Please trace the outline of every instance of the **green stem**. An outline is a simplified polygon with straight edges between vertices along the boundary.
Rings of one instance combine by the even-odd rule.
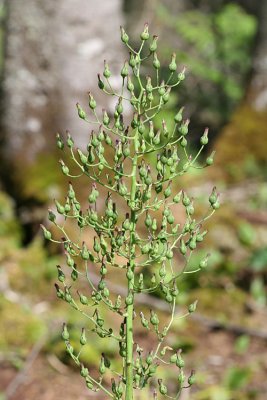
[[[134,307],[133,303],[127,306],[126,315],[126,395],[125,400],[133,400],[133,317]],[[137,156],[138,142],[138,137],[136,132],[134,143],[134,147],[135,153],[133,159],[131,186],[130,202],[131,210],[131,224],[130,247],[130,268],[134,273],[135,246],[135,239],[136,217],[136,212],[134,208],[136,185]],[[128,295],[130,294],[134,295],[134,278],[128,280]]]

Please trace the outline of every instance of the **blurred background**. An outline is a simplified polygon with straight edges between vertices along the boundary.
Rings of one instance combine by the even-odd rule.
[[[215,184],[221,193],[222,207],[209,223],[207,239],[196,257],[196,263],[208,250],[211,255],[208,269],[182,283],[180,302],[181,309],[192,300],[198,299],[198,311],[191,318],[177,323],[171,337],[171,344],[184,350],[188,370],[197,369],[198,384],[184,394],[183,400],[263,400],[267,398],[267,310],[267,182],[267,0],[160,0],[104,0],[97,2],[90,0],[45,0],[0,0],[0,87],[1,99],[0,122],[0,398],[14,400],[48,400],[64,398],[69,399],[101,398],[88,393],[82,380],[66,355],[60,336],[62,322],[67,321],[79,327],[84,323],[66,305],[56,299],[53,285],[57,278],[56,267],[63,260],[59,249],[46,245],[40,230],[40,223],[47,223],[47,209],[56,197],[64,196],[67,186],[58,165],[59,155],[55,145],[55,134],[69,129],[79,146],[85,145],[88,128],[78,120],[75,103],[87,104],[87,92],[91,90],[100,105],[109,109],[115,105],[100,96],[95,75],[103,70],[103,59],[107,60],[113,72],[113,86],[120,85],[119,73],[122,63],[128,55],[120,42],[119,26],[123,25],[135,45],[145,22],[149,22],[151,34],[159,35],[159,58],[167,70],[171,54],[175,49],[180,67],[187,66],[187,79],[172,96],[164,116],[166,121],[171,120],[182,104],[190,120],[191,151],[197,151],[200,136],[207,125],[210,130],[209,148],[204,157],[216,149],[215,166],[182,181],[187,191],[195,197],[205,196]],[[89,345],[84,359],[92,368],[103,349],[103,343],[95,341],[94,346]],[[115,356],[117,349],[109,347],[106,351]]]

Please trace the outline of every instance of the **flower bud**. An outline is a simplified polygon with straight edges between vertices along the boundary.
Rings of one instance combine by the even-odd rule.
[[[60,266],[58,265],[57,264],[58,275],[58,279],[60,282],[64,282],[65,280],[65,275],[62,270]]]
[[[159,322],[159,319],[156,313],[152,310],[150,311],[151,313],[150,321],[152,325],[157,326],[158,326]]]
[[[206,128],[203,134],[200,139],[201,146],[202,144],[203,146],[208,144],[209,139],[208,138],[208,130],[209,132],[208,128]]]
[[[80,372],[81,376],[85,378],[88,377],[89,373],[88,369],[83,366],[83,364],[81,364],[81,368]]]
[[[59,160],[59,162],[61,165],[62,172],[64,175],[68,175],[69,173],[69,169],[65,164],[63,161],[64,160]]]
[[[74,144],[74,142],[69,132],[67,132],[67,146],[70,148],[72,148]]]
[[[167,393],[167,387],[162,383],[162,379],[159,379],[158,381],[159,387],[159,391],[162,395],[166,395]]]
[[[110,121],[110,119],[106,111],[106,110],[103,109],[102,112],[103,110],[103,124],[106,126],[108,126]]]
[[[182,71],[178,74],[178,79],[179,81],[183,81],[185,78],[185,69],[186,71],[185,66]]]
[[[100,74],[97,74],[98,80],[98,87],[102,90],[103,90],[105,86],[104,83],[101,78]]]
[[[185,255],[187,251],[187,248],[184,241],[182,240],[184,239],[181,239],[180,244],[180,253],[183,255]]]

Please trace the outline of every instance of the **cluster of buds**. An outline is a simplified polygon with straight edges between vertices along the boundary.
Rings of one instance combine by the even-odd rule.
[[[200,149],[195,156],[189,154],[187,137],[190,121],[184,117],[184,107],[180,108],[173,118],[172,124],[167,124],[161,114],[171,95],[171,91],[185,79],[185,69],[178,70],[174,52],[168,65],[169,75],[167,80],[160,80],[160,63],[157,52],[158,36],[150,38],[149,28],[146,23],[140,36],[141,44],[137,51],[131,47],[127,33],[121,27],[121,39],[129,51],[129,59],[125,61],[121,69],[121,89],[119,94],[112,87],[110,79],[112,73],[106,60],[103,73],[97,76],[99,90],[117,99],[113,113],[99,108],[92,92],[88,93],[88,113],[77,103],[78,117],[98,127],[91,132],[86,149],[75,148],[74,141],[68,131],[66,138],[57,133],[57,146],[64,153],[60,162],[62,172],[70,181],[65,201],[54,200],[57,214],[49,209],[48,219],[60,231],[61,239],[54,239],[50,230],[42,226],[45,238],[62,245],[65,253],[65,266],[57,265],[58,281],[55,285],[57,296],[83,315],[88,318],[88,328],[82,328],[80,336],[80,347],[86,346],[88,335],[95,333],[98,337],[118,341],[118,353],[122,360],[121,369],[111,381],[108,388],[105,376],[111,365],[105,354],[101,355],[97,379],[80,360],[81,350],[76,352],[71,345],[67,324],[63,325],[62,337],[65,342],[67,351],[79,367],[88,388],[93,391],[103,390],[105,394],[114,399],[133,400],[133,389],[143,389],[151,380],[158,383],[154,398],[160,395],[177,399],[183,388],[193,385],[195,378],[194,370],[187,379],[181,350],[176,350],[167,360],[166,350],[174,350],[167,346],[163,347],[175,318],[176,300],[179,293],[178,280],[182,275],[198,271],[206,267],[209,255],[202,259],[196,268],[190,265],[191,254],[204,239],[207,232],[203,227],[205,222],[219,207],[219,195],[215,187],[209,197],[207,214],[201,218],[197,217],[193,198],[183,190],[177,190],[178,178],[194,169],[208,166],[213,163],[214,151],[201,166],[199,159],[201,151],[208,143],[208,130],[206,129],[200,139]],[[169,305],[171,318],[167,324],[154,309],[140,313],[140,325],[157,337],[158,346],[144,355],[138,344],[134,351],[134,343],[135,303],[139,293],[150,293],[157,292]],[[177,380],[177,392],[171,397],[167,384],[160,378],[155,379],[162,363],[178,367]],[[124,275],[127,282],[127,290],[116,297],[111,292],[109,282],[112,271]],[[82,176],[90,178],[90,188],[85,204],[78,199],[76,180]],[[121,318],[120,328],[108,327],[102,315],[103,307]],[[155,77],[142,75],[142,63],[151,57]],[[74,286],[80,279],[86,279],[89,287],[75,291]],[[132,106],[132,115],[127,125],[125,112],[127,102]],[[75,229],[67,229],[67,220],[79,229],[80,236],[72,238]],[[91,264],[97,268],[99,279],[96,283],[91,275]],[[184,212],[184,220],[182,224],[176,219],[177,207]],[[195,311],[197,302],[188,305],[187,315]],[[82,241],[83,232],[89,233],[89,241]],[[149,278],[144,275],[148,269],[152,272]],[[75,167],[68,162],[68,155]]]

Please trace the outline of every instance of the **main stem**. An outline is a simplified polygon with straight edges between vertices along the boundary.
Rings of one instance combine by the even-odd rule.
[[[127,306],[126,315],[126,381],[126,395],[125,400],[133,400],[133,322],[134,302],[133,300],[133,304]],[[138,148],[137,143],[137,134],[136,132],[134,143],[134,148],[135,154],[134,154],[132,171],[131,184],[130,204],[131,206],[131,223],[130,246],[130,265],[129,267],[134,274],[135,247],[135,240],[136,218],[136,213],[134,209],[136,186],[137,155]],[[128,280],[128,295],[130,294],[135,295],[133,294],[134,284],[134,277]]]

